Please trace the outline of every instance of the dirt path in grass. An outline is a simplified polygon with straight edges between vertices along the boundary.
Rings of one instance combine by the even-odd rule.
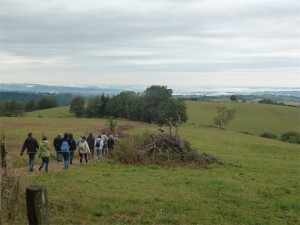
[[[34,170],[35,171],[30,172],[29,170],[29,166],[17,168],[14,169],[16,174],[17,174],[20,176],[32,176],[45,174],[45,165],[44,167],[40,172],[39,170],[40,164],[36,162],[35,161]],[[55,171],[63,170],[64,164],[63,162],[59,162],[59,163],[53,160],[49,162],[48,169],[48,173],[57,172]],[[80,165],[80,161],[79,160],[75,160],[74,159],[73,164],[69,164],[69,169],[71,169]],[[96,159],[92,159],[87,162],[89,163],[95,163],[100,162],[106,160],[102,157],[100,161],[99,161]],[[85,162],[81,164],[85,164]]]

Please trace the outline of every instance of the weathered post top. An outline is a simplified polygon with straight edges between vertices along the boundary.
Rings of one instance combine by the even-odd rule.
[[[29,225],[48,225],[50,224],[48,208],[47,188],[46,186],[36,185],[31,185],[26,188],[26,196],[27,214]]]

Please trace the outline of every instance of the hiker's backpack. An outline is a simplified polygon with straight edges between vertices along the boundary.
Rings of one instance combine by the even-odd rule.
[[[85,149],[85,147],[84,142],[81,142],[80,145],[80,150],[84,151]]]
[[[69,145],[67,141],[65,139],[62,143],[61,148],[61,152],[69,152]]]
[[[95,145],[98,149],[100,146],[100,141],[98,141],[100,140],[96,141],[96,145]]]

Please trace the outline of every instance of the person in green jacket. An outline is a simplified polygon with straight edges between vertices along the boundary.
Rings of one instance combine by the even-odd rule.
[[[47,137],[43,135],[42,137],[42,141],[40,145],[39,156],[40,157],[42,157],[42,162],[39,168],[40,172],[41,170],[44,166],[45,164],[45,172],[48,172],[48,167],[50,155],[50,144],[47,139]]]

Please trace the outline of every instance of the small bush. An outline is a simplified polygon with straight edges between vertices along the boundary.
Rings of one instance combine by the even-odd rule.
[[[271,133],[266,133],[266,132],[262,134],[261,133],[260,137],[271,139],[277,139],[277,136],[275,134]]]
[[[300,134],[296,132],[292,131],[288,131],[290,132],[287,132],[283,134],[282,133],[281,139],[282,141],[291,143],[300,144]]]
[[[108,127],[111,133],[114,133],[116,129],[117,125],[117,121],[114,120],[113,117],[109,117],[108,121],[107,124],[108,122]]]

